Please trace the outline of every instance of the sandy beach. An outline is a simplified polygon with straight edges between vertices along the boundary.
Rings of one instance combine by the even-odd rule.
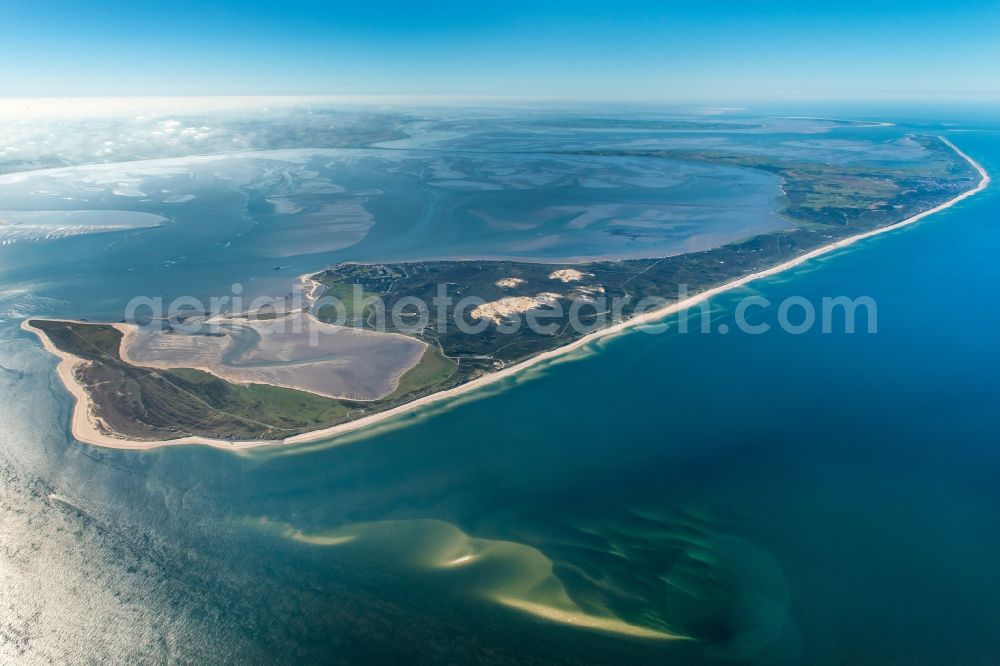
[[[229,450],[238,450],[256,447],[315,442],[362,429],[431,404],[448,400],[510,377],[529,368],[562,356],[602,338],[619,334],[627,329],[660,320],[674,313],[684,310],[724,292],[741,287],[751,282],[783,272],[818,257],[852,245],[859,241],[908,226],[954,205],[984,190],[990,182],[990,177],[982,166],[944,137],[938,137],[979,172],[981,178],[977,186],[944,203],[891,225],[846,238],[813,250],[788,261],[701,292],[691,297],[657,310],[640,315],[585,336],[567,345],[540,354],[532,358],[450,389],[431,394],[394,408],[349,422],[279,440],[224,441],[194,436],[168,440],[139,441],[109,436],[102,429],[89,396],[75,377],[76,369],[87,362],[57,349],[42,332],[29,325],[27,318],[21,325],[22,329],[37,334],[46,349],[60,359],[57,369],[58,376],[75,399],[71,425],[73,436],[79,441],[104,447],[124,449],[148,449],[169,446],[198,444]],[[314,298],[318,289],[314,282],[307,296]]]

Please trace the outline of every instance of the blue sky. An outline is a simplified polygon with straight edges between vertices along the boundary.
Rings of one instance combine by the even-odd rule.
[[[721,102],[784,100],[971,100],[1000,98],[1000,2],[888,2],[845,0],[834,2],[625,2],[521,2],[363,2],[152,2],[148,0],[75,2],[1,0],[0,13],[0,96],[319,94],[435,95],[628,101]]]

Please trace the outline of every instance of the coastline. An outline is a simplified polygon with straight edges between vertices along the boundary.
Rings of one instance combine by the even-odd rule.
[[[278,440],[227,441],[195,436],[166,440],[133,440],[112,437],[101,432],[93,404],[86,390],[75,378],[75,370],[88,361],[58,350],[43,332],[31,326],[25,318],[20,327],[38,336],[46,350],[58,357],[57,375],[75,399],[71,421],[71,431],[74,438],[85,443],[109,448],[143,450],[180,445],[201,445],[228,450],[239,450],[258,447],[315,442],[362,429],[430,404],[450,399],[505,379],[536,365],[557,358],[602,338],[618,334],[631,328],[659,320],[727,291],[741,287],[753,281],[783,272],[815,258],[854,244],[862,240],[902,228],[948,208],[984,190],[992,180],[982,166],[944,137],[937,137],[969,163],[981,176],[976,186],[939,205],[893,224],[839,240],[812,250],[790,260],[703,291],[684,300],[613,325],[582,337],[569,344],[541,353],[534,357],[452,388],[427,395],[396,407],[352,421]],[[315,282],[309,296],[315,296]]]

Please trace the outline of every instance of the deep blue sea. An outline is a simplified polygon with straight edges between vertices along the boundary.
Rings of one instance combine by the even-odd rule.
[[[69,397],[53,373],[54,360],[18,328],[18,314],[68,314],[81,291],[20,270],[18,288],[5,292],[7,317],[0,325],[0,638],[27,661],[130,660],[253,663],[321,662],[775,664],[995,664],[1000,658],[1000,522],[1000,360],[996,287],[1000,282],[1000,196],[994,186],[940,214],[712,300],[712,333],[625,333],[500,385],[331,443],[234,453],[192,446],[131,453],[75,443],[68,433]],[[871,296],[878,305],[878,333],[741,334],[731,320],[739,298],[752,294],[770,299]],[[524,603],[565,607],[569,598],[582,615],[683,634],[688,640],[662,640],[580,628],[532,614]],[[995,123],[965,119],[963,128],[935,126],[994,175],[1000,172],[1000,133]],[[776,305],[754,315],[773,322]]]

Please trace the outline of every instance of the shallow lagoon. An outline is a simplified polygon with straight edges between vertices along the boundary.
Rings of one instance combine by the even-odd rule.
[[[753,170],[661,160],[560,156],[351,150],[325,151],[304,150],[251,153],[209,160],[176,158],[94,167],[79,167],[0,177],[0,206],[28,210],[93,206],[169,216],[175,225],[150,236],[126,239],[121,251],[130,253],[146,243],[166,248],[185,242],[193,246],[180,258],[163,255],[162,261],[258,258],[279,262],[312,254],[317,268],[332,260],[426,259],[486,256],[544,261],[663,256],[706,248],[788,226],[777,214],[778,178]],[[200,235],[201,247],[192,244],[192,233]]]

